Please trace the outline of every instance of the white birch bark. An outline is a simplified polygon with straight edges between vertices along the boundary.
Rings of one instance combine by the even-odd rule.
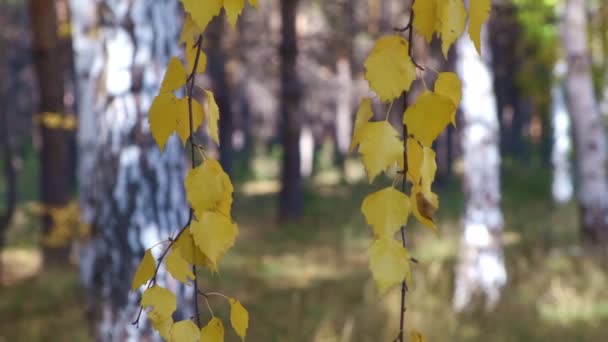
[[[131,325],[137,315],[140,294],[130,292],[131,279],[145,249],[173,235],[186,221],[188,212],[183,187],[185,160],[178,140],[172,137],[162,154],[149,134],[147,120],[147,110],[158,89],[170,56],[176,54],[181,18],[178,2],[174,0],[105,0],[89,1],[71,0],[71,6],[74,31],[74,48],[78,87],[77,100],[79,111],[79,178],[83,219],[92,226],[93,235],[88,243],[82,247],[80,263],[81,277],[88,294],[88,306],[94,338],[100,341],[130,341],[159,339],[142,317],[140,328]],[[188,318],[192,294],[181,287],[163,272],[160,277],[162,284],[178,292],[180,315]]]
[[[577,197],[581,211],[581,215],[583,235],[588,241],[608,243],[608,186],[606,178],[606,141],[604,124],[594,92],[591,75],[591,61],[588,46],[586,0],[567,0],[563,15],[562,30],[562,38],[567,64],[567,70],[565,80],[568,107],[573,123],[577,161]]]
[[[562,79],[563,75],[562,69],[565,69],[565,64],[563,62],[557,63],[555,74],[557,81],[553,86],[551,92],[552,100],[551,117],[553,132],[553,137],[552,164],[553,168],[552,193],[554,201],[561,204],[568,202],[572,199],[573,193],[573,187],[571,171],[570,156],[572,145],[570,134],[571,124],[564,97],[564,92]]]
[[[491,309],[499,301],[501,288],[505,285],[507,278],[503,257],[501,237],[503,225],[503,218],[500,206],[500,176],[499,127],[490,61],[487,30],[484,28],[482,35],[482,57],[480,58],[472,42],[465,36],[458,41],[456,46],[458,54],[456,69],[463,83],[462,112],[462,145],[464,164],[464,172],[463,189],[465,197],[465,209],[459,259],[456,271],[455,288],[453,303],[455,309],[459,311],[465,309],[479,294],[485,300],[486,308]]]

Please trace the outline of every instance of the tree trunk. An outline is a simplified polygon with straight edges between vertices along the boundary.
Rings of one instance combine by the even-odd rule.
[[[55,5],[55,1],[45,0],[30,0],[30,13],[32,25],[34,62],[37,76],[40,97],[38,114],[41,118],[49,114],[58,114],[63,117],[64,107],[63,101],[64,89],[63,70],[61,60],[61,53],[57,31],[57,19]],[[68,175],[68,131],[40,123],[41,143],[40,160],[41,164],[40,173],[41,201],[45,208],[56,208],[65,206],[70,198],[70,184]],[[68,256],[68,247],[54,247],[44,244],[44,237],[49,233],[53,226],[52,218],[48,214],[44,214],[42,219],[43,227],[43,259],[46,265],[59,265],[67,262]]]
[[[479,57],[474,46],[467,36],[457,42],[458,59],[456,63],[456,69],[463,82],[462,113],[462,145],[464,164],[464,172],[463,189],[465,197],[465,209],[459,259],[456,270],[455,289],[453,303],[456,310],[462,310],[478,297],[485,300],[486,309],[492,309],[499,301],[501,288],[505,285],[507,278],[503,257],[501,237],[503,225],[503,218],[500,207],[500,177],[499,124],[497,118],[496,106],[487,40],[487,29],[482,32],[482,58]]]
[[[92,1],[71,0],[80,116],[79,127],[79,176],[83,219],[92,226],[93,235],[88,243],[82,247],[80,262],[82,279],[88,295],[88,312],[95,338],[100,341],[155,340],[160,338],[144,323],[139,328],[131,325],[137,316],[140,294],[129,291],[132,277],[145,249],[174,235],[186,221],[188,213],[183,184],[186,163],[178,139],[172,137],[161,154],[149,133],[146,117],[150,103],[157,92],[170,56],[176,55],[181,14],[176,0]],[[180,288],[177,282],[161,271],[164,284],[178,293],[178,317],[188,317],[193,288]]]
[[[280,71],[281,75],[281,99],[280,107],[282,120],[280,129],[283,148],[282,172],[281,177],[282,186],[280,194],[279,213],[280,220],[298,219],[302,214],[303,207],[302,180],[300,172],[300,147],[299,149],[301,124],[300,118],[299,103],[301,95],[301,88],[296,67],[298,50],[297,49],[296,14],[299,0],[281,0],[281,18],[282,26],[280,51],[281,63]]]
[[[563,16],[563,44],[567,60],[567,69],[565,82],[569,111],[572,117],[577,155],[578,200],[581,211],[581,220],[583,237],[591,243],[608,242],[608,186],[606,182],[606,141],[603,122],[593,88],[591,74],[591,61],[587,41],[587,22],[585,0],[567,0]]]
[[[553,132],[553,140],[551,157],[553,174],[552,185],[552,195],[555,202],[560,204],[565,203],[571,200],[573,193],[573,186],[571,172],[570,159],[571,147],[570,128],[571,124],[564,97],[564,91],[561,80],[561,76],[555,75],[558,80],[552,89],[552,100],[551,117]]]
[[[214,94],[221,114],[219,122],[220,156],[220,163],[227,174],[231,175],[233,151],[232,143],[233,123],[233,118],[231,104],[231,88],[228,82],[226,72],[226,56],[225,49],[223,45],[222,38],[226,33],[224,29],[225,25],[225,16],[222,15],[215,18],[208,28],[206,33],[207,43],[208,73],[212,81]]]

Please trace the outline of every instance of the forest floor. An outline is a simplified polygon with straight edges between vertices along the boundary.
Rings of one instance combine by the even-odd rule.
[[[367,266],[366,248],[371,235],[359,208],[364,195],[382,186],[336,184],[306,187],[304,219],[288,225],[276,224],[276,184],[272,182],[244,184],[235,196],[234,215],[242,231],[236,245],[222,261],[219,277],[202,271],[202,287],[240,298],[251,314],[247,340],[256,342],[315,341],[393,341],[398,331],[399,289],[379,297]],[[575,205],[555,206],[550,200],[547,174],[534,169],[504,173],[505,249],[509,279],[499,306],[492,313],[477,309],[457,315],[451,308],[454,269],[457,253],[462,196],[456,181],[440,190],[441,207],[438,220],[441,233],[439,237],[414,223],[408,229],[412,253],[420,262],[413,266],[414,283],[407,297],[406,328],[420,330],[431,341],[531,341],[608,341],[608,267],[585,253],[578,242],[577,217]],[[23,236],[35,228],[24,228],[11,233],[11,247],[2,254],[7,265],[24,273],[0,288],[0,341],[86,341],[86,325],[83,315],[83,299],[74,267],[47,272],[35,267],[40,257]],[[216,315],[227,318],[227,304],[214,297],[211,304]],[[232,333],[227,331],[227,341],[238,341]],[[203,321],[210,315],[205,311]]]

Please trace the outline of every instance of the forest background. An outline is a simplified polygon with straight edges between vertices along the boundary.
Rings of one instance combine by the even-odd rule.
[[[430,70],[456,71],[467,88],[455,127],[449,128],[435,143],[438,165],[435,187],[442,205],[437,214],[438,238],[409,219],[408,232],[414,282],[407,297],[406,327],[424,332],[429,341],[605,341],[608,337],[608,186],[606,182],[606,117],[608,113],[608,3],[601,0],[495,0],[483,37],[481,58],[470,53],[471,44],[466,36],[452,48],[446,61],[436,38],[429,46],[415,33],[413,50],[417,61]],[[177,0],[89,1],[0,0],[0,194],[0,341],[91,341],[95,323],[104,320],[94,309],[97,303],[128,306],[130,281],[144,250],[167,236],[170,224],[185,219],[183,181],[187,157],[174,136],[161,156],[147,129],[147,111],[171,55],[179,54],[178,40],[184,14]],[[220,275],[204,274],[203,284],[235,295],[250,310],[248,341],[391,341],[399,323],[399,289],[380,296],[369,273],[367,256],[370,234],[360,208],[364,196],[389,181],[380,179],[370,186],[357,153],[349,153],[355,115],[362,97],[373,96],[364,78],[364,63],[376,39],[408,24],[411,2],[394,0],[269,0],[245,9],[235,29],[222,16],[214,19],[206,33],[207,73],[196,82],[201,89],[214,89],[220,112],[220,148],[209,152],[218,157],[235,184],[233,212],[241,233],[235,247],[223,258]],[[424,88],[418,81],[401,103],[390,108],[374,101],[376,113],[390,112],[389,119],[398,128],[402,111]],[[87,252],[92,249],[107,257],[93,260]],[[206,132],[199,131],[201,141],[212,141]],[[98,235],[107,237],[104,243],[91,243]],[[435,75],[427,71],[424,76],[431,85]],[[81,193],[83,187],[95,188],[95,192]],[[128,327],[135,314],[121,323]],[[227,331],[227,340],[237,339]]]

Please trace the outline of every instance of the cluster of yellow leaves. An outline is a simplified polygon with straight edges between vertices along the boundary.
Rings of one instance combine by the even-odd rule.
[[[74,240],[86,240],[90,235],[90,226],[81,220],[78,201],[73,200],[60,207],[50,207],[38,202],[33,202],[28,204],[28,210],[32,215],[41,216],[48,216],[52,223],[49,231],[45,236],[43,242],[46,245],[52,247],[64,247]]]
[[[179,42],[185,46],[185,65],[176,57],[171,57],[158,94],[152,102],[149,113],[150,130],[161,151],[170,136],[176,133],[185,145],[192,132],[198,130],[205,120],[209,136],[219,145],[218,124],[220,113],[212,91],[205,90],[206,101],[202,104],[193,98],[176,96],[175,92],[185,87],[195,75],[205,71],[206,57],[201,48],[202,43],[200,38],[213,17],[218,16],[223,7],[230,23],[234,26],[244,7],[244,0],[181,0],[186,12],[186,16]],[[238,235],[238,228],[231,218],[233,186],[228,176],[217,161],[205,156],[202,163],[189,171],[184,182],[188,201],[193,213],[189,226],[183,229],[158,260],[163,261],[168,272],[178,281],[187,284],[196,278],[192,266],[207,266],[213,272],[217,272],[220,259],[233,245]],[[155,278],[159,267],[151,249],[147,249],[132,281],[132,290],[136,291],[143,285],[148,284],[142,296],[141,304],[147,311],[148,319],[163,338],[169,341],[201,341],[218,342],[224,340],[224,328],[221,320],[215,316],[200,330],[192,320],[174,322],[172,316],[177,307],[177,299],[171,291],[157,285]],[[248,312],[237,299],[226,297],[230,305],[230,322],[235,331],[244,341],[249,322]],[[252,6],[257,7],[257,1],[249,0]]]
[[[413,9],[415,15],[413,25],[417,32],[423,36],[429,44],[435,32],[442,40],[442,49],[443,53],[446,58],[450,47],[463,33],[466,27],[467,13],[463,0],[419,0],[414,2]],[[480,46],[480,38],[482,25],[488,18],[491,7],[491,0],[469,0],[468,16],[469,20],[468,34],[479,52],[481,51]]]
[[[357,147],[371,184],[380,173],[397,165],[400,169],[403,182],[410,182],[409,195],[391,186],[372,193],[365,198],[361,209],[374,234],[374,239],[368,250],[371,271],[381,293],[404,281],[411,283],[410,260],[408,252],[401,242],[395,239],[395,233],[406,225],[410,212],[422,224],[437,233],[437,228],[433,217],[439,206],[438,196],[431,190],[437,167],[432,144],[450,123],[456,124],[456,112],[462,97],[460,80],[454,72],[442,72],[437,75],[433,90],[426,89],[403,113],[403,125],[406,135],[400,134],[387,120],[373,121],[372,98],[362,99],[356,118],[350,151]],[[398,34],[392,34],[378,39],[365,63],[365,75],[370,87],[382,102],[390,103],[409,90],[412,84],[417,78],[416,65],[409,54],[411,50],[408,41]],[[443,52],[446,56],[451,45],[464,33],[467,15],[463,0],[419,0],[414,2],[412,26],[429,42],[436,32],[441,38]],[[469,34],[479,50],[479,38],[481,27],[488,17],[490,8],[490,0],[469,0]]]

